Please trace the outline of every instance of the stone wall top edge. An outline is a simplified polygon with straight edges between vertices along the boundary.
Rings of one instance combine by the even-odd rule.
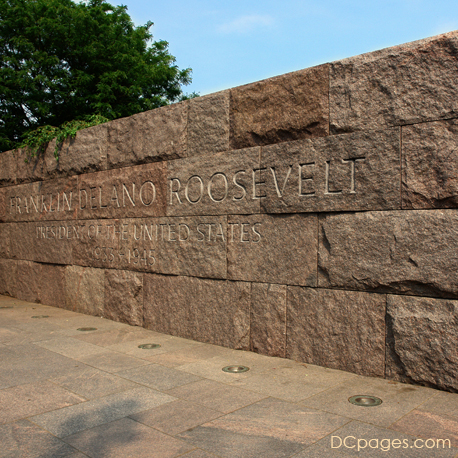
[[[337,64],[345,64],[350,63],[356,60],[366,61],[367,62],[388,56],[392,53],[411,51],[442,40],[458,40],[458,30],[448,32],[413,41],[386,47],[386,48],[379,49],[356,55],[347,57],[330,62],[329,63],[330,66]]]

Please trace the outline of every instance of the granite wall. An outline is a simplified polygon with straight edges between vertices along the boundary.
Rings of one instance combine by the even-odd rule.
[[[81,131],[64,145],[58,163],[53,157],[53,145],[40,157],[26,163],[24,150],[0,153],[0,293],[125,322],[182,337],[368,375],[458,390],[458,83],[458,31],[436,37],[291,73],[125,118]]]

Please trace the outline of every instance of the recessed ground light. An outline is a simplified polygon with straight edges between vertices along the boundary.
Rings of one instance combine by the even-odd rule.
[[[374,396],[364,395],[356,395],[358,396],[353,396],[348,399],[350,403],[354,405],[359,406],[369,407],[378,406],[383,403],[381,399]]]
[[[232,366],[227,366],[222,369],[224,372],[231,373],[241,373],[249,371],[249,368],[245,366],[241,366],[236,365]]]
[[[39,315],[35,316],[32,316],[32,318],[47,318],[50,316],[46,315]]]
[[[91,327],[81,327],[83,328],[79,328],[76,330],[85,332],[88,331],[93,331],[97,330],[97,328]]]
[[[13,306],[0,306],[0,309],[9,309],[13,308]]]
[[[161,347],[160,344],[156,344],[148,343],[146,344],[142,344],[138,346],[138,348],[145,349],[156,349]]]

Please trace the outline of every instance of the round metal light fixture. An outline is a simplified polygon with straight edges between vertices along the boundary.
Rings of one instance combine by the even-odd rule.
[[[11,309],[15,307],[12,306],[0,306],[0,309]]]
[[[91,327],[81,327],[83,328],[79,328],[76,330],[85,332],[88,331],[93,331],[97,330],[97,328]]]
[[[138,346],[138,348],[145,349],[156,349],[161,347],[162,346],[158,344],[148,343],[146,344],[142,344]]]
[[[236,365],[232,365],[234,366],[227,366],[221,369],[225,372],[230,373],[241,373],[249,371],[249,367]]]
[[[378,406],[383,403],[381,399],[374,396],[366,395],[357,395],[349,398],[348,401],[354,405],[358,406],[369,407],[373,407]]]
[[[35,316],[30,317],[32,318],[47,318],[50,316],[46,315],[39,315]]]

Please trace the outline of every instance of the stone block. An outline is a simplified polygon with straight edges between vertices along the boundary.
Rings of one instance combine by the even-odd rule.
[[[58,161],[52,156],[48,154],[46,157],[48,176],[63,175],[73,175],[99,171],[107,169],[107,157],[108,143],[107,139],[108,133],[108,123],[98,125],[81,130],[77,132],[75,138],[67,138],[63,143],[58,152]]]
[[[105,270],[105,292],[104,317],[116,321],[127,323],[133,326],[142,326],[143,322],[143,275],[139,273],[120,270],[109,269],[111,270]]]
[[[446,120],[402,127],[402,206],[407,209],[448,208],[458,208],[458,120]]]
[[[79,219],[124,218],[155,216],[164,216],[166,204],[166,174],[165,163],[155,163],[126,168],[86,174],[79,177],[78,202],[78,215]]]
[[[287,308],[287,343],[286,352],[287,358],[312,364],[356,373],[362,375],[383,377],[385,372],[385,318],[386,296],[379,294],[295,287],[288,287]]]
[[[261,197],[264,193],[263,186],[263,179],[259,170],[260,158],[260,148],[251,148],[237,151],[194,157],[186,159],[168,162],[167,195],[167,216],[199,215],[219,215],[233,213],[241,214],[259,213]]]
[[[455,83],[458,76],[457,58],[458,52],[458,32],[455,31],[434,37],[330,63],[330,90],[329,94],[330,122],[331,133],[340,133],[358,130],[379,129],[384,127],[418,123],[433,120],[454,117],[458,114],[458,89]]]
[[[233,150],[253,146],[258,146],[318,136],[325,136],[329,134],[329,108],[328,104],[329,84],[329,68],[327,64],[302,70],[231,89],[230,94],[230,145]]]
[[[13,296],[21,300],[32,302],[39,302],[38,287],[40,277],[41,265],[35,262],[18,260],[16,264],[16,276],[14,284],[15,290]]]
[[[251,321],[250,332],[250,350],[262,354],[275,357],[286,357],[286,299],[287,287],[283,285],[264,283],[252,283]]]
[[[427,297],[415,297],[388,295],[387,302],[387,378],[430,386],[445,390],[458,391],[458,354],[456,350],[456,344],[458,337],[458,301],[453,300],[435,299]]]
[[[50,306],[64,308],[66,307],[66,267],[50,264],[40,264],[39,275],[37,285],[38,299],[40,303]]]
[[[66,267],[66,276],[65,280],[66,284],[66,309],[95,316],[103,316],[105,299],[105,271],[101,269],[90,268],[73,265]]]
[[[4,204],[4,220],[9,221],[44,221],[67,220],[76,219],[79,206],[78,197],[77,177],[68,177],[50,180],[41,181],[13,186],[2,189]]]
[[[10,236],[11,224],[1,223],[0,226],[0,258],[10,258],[11,256],[11,241]]]
[[[17,160],[14,151],[8,151],[0,153],[0,187],[12,185],[16,183],[17,165]]]
[[[178,276],[163,276],[151,274],[144,274],[144,327],[159,332],[231,348],[249,350],[251,285],[244,282],[218,281]]]
[[[183,102],[136,114],[132,116],[115,120],[108,124],[108,169],[116,168],[183,157],[187,156],[187,122],[188,102]]]
[[[17,261],[10,259],[0,259],[0,294],[5,295],[11,296],[15,296],[17,290],[16,286],[17,272]]]
[[[382,131],[347,134],[277,144],[263,147],[261,163],[266,182],[265,189],[266,197],[261,200],[261,210],[270,213],[283,213],[393,209],[400,209],[400,135],[399,128]]]
[[[450,297],[458,297],[458,259],[450,250],[458,244],[458,234],[456,230],[458,222],[458,213],[453,210],[412,210],[410,211],[375,212],[328,215],[320,217],[320,238],[318,262],[318,286],[384,292],[395,292],[419,295]]]
[[[229,143],[229,90],[216,93],[189,100],[188,124],[187,133],[187,156],[206,155],[230,150]]]
[[[47,176],[47,162],[52,163],[50,159],[53,155],[55,143],[53,140],[45,150],[38,153],[33,157],[29,149],[19,149],[13,151],[13,157],[16,164],[15,166],[16,170],[16,184],[44,180]]]
[[[310,286],[316,286],[317,278],[317,272],[318,224],[316,215],[259,215],[237,215],[228,217],[228,248],[227,252],[228,272],[228,279],[236,280]]]

